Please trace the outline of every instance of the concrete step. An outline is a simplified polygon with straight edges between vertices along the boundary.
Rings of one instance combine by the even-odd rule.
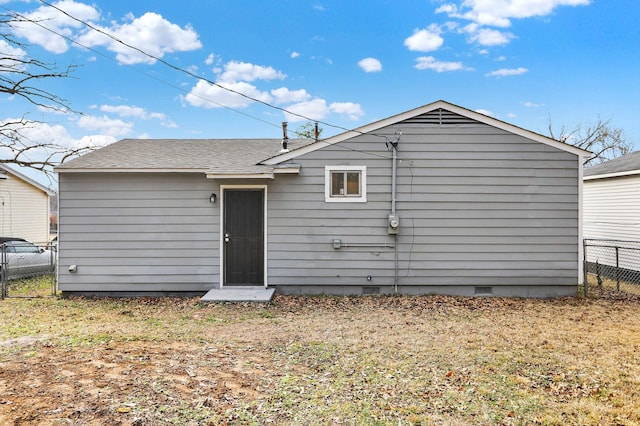
[[[241,287],[226,287],[209,290],[201,299],[202,301],[221,302],[267,302],[271,301],[275,293],[275,289],[256,286],[243,286]]]

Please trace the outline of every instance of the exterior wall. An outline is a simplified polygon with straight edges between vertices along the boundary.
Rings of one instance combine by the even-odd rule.
[[[107,173],[61,173],[59,181],[59,289],[68,292],[137,292],[150,291],[157,292],[204,291],[219,286],[219,207],[209,202],[210,193],[219,191],[216,182],[206,179],[203,174]],[[77,272],[71,274],[68,270],[70,265],[77,265]]]
[[[584,238],[591,239],[618,240],[615,244],[603,242],[590,242],[587,246],[586,252],[587,268],[595,272],[595,263],[602,265],[617,266],[623,270],[638,271],[638,255],[637,244],[621,242],[623,241],[634,242],[640,241],[640,224],[638,220],[638,211],[640,211],[640,175],[635,175],[610,178],[584,180]],[[620,246],[617,260],[614,245]]]
[[[640,241],[640,223],[638,219],[638,213],[640,209],[640,176],[635,175],[614,178],[585,180],[584,185],[584,238],[610,239]]]
[[[424,125],[401,123],[375,132],[394,140],[396,129],[403,132],[398,147],[397,211],[401,224],[397,242],[398,260],[397,277],[398,291],[408,293],[492,294],[540,297],[575,294],[578,281],[578,234],[578,156],[482,124],[444,125]],[[380,136],[365,135],[295,158],[301,166],[300,176],[278,176],[269,187],[268,224],[269,254],[268,266],[269,284],[277,286],[279,291],[298,293],[326,292],[341,293],[395,291],[395,237],[388,234],[387,221],[391,206],[391,154]],[[367,203],[324,203],[324,166],[341,165],[367,166]],[[333,248],[333,239],[339,239],[349,247]]]
[[[543,297],[576,294],[578,280],[579,233],[579,162],[576,155],[476,122],[436,125],[408,121],[297,157],[293,162],[301,166],[299,175],[278,174],[275,179],[225,182],[206,179],[202,174],[170,173],[61,173],[59,207],[59,288],[66,292],[162,293],[203,291],[220,286],[220,207],[209,204],[209,196],[213,191],[220,195],[220,184],[267,184],[267,283],[282,292],[306,294],[429,293],[464,295],[528,296]],[[325,203],[325,167],[338,165],[367,166],[367,201],[359,203]],[[401,223],[398,236],[389,235],[387,223],[391,207],[391,152],[386,149],[384,136],[394,140],[397,129],[403,131],[398,147],[397,178],[397,210]],[[69,265],[78,265],[75,273],[68,272]],[[341,241],[341,248],[334,248],[334,240]]]
[[[46,244],[49,240],[49,197],[47,193],[35,187],[29,183],[10,173],[5,173],[7,179],[0,180],[0,236],[24,238],[37,244]]]

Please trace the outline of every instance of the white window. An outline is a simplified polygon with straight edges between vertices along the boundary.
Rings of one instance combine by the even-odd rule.
[[[325,166],[325,202],[366,202],[366,166],[348,166]]]

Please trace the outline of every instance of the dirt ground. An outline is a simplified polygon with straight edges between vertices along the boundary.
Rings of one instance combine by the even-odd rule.
[[[28,346],[16,361],[3,363],[2,379],[0,383],[0,424],[23,424],[56,425],[60,424],[131,425],[155,424],[158,412],[166,411],[168,422],[174,415],[179,425],[180,414],[172,411],[209,407],[220,413],[237,404],[253,400],[261,394],[261,382],[266,373],[259,362],[268,355],[255,352],[238,362],[234,348],[220,348],[194,344],[139,342],[110,342],[95,348],[58,348],[44,344],[36,351],[31,352]],[[192,424],[203,424],[197,419],[193,419]],[[140,406],[141,399],[147,402],[147,406]],[[134,408],[138,415],[130,414]]]
[[[303,298],[277,296],[272,304],[259,306],[247,304],[202,305],[196,300],[127,301],[42,299],[0,301],[0,313],[6,333],[0,336],[0,425],[101,425],[314,424],[321,419],[327,424],[593,424],[639,424],[640,404],[637,399],[640,380],[639,339],[640,305],[637,301],[618,301],[571,299],[551,301],[431,297]],[[7,338],[8,331],[20,337]]]

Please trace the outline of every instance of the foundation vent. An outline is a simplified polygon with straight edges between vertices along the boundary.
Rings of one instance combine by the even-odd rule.
[[[484,286],[480,287],[475,287],[474,294],[474,295],[481,296],[485,296],[492,295],[493,293],[493,288],[489,286]]]

